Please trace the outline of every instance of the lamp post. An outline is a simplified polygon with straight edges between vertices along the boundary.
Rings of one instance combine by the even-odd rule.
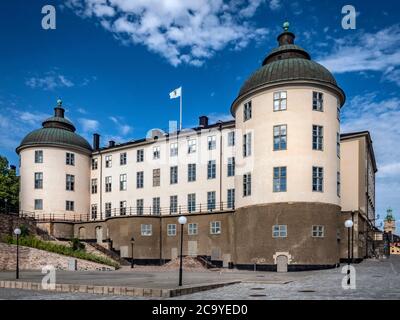
[[[131,268],[134,268],[134,261],[133,252],[134,242],[135,240],[133,236],[132,235],[131,242],[131,259],[132,257],[131,264]]]
[[[17,227],[14,231],[15,236],[16,234],[17,240],[17,249],[16,266],[16,279],[19,279],[19,236],[21,233],[21,229]]]
[[[187,222],[187,218],[184,216],[180,216],[178,219],[178,221],[181,226],[181,230],[180,249],[180,260],[179,279],[179,286],[182,286],[182,272],[183,254],[183,227],[186,223]]]
[[[350,230],[353,226],[353,221],[350,219],[349,219],[345,221],[345,227],[347,228],[348,232],[348,260],[347,258],[348,266],[347,273],[348,277],[347,282],[348,286],[350,283]]]

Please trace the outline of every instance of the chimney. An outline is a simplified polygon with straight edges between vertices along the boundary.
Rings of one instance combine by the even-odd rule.
[[[55,116],[56,117],[64,118],[64,109],[60,107],[56,107],[54,108],[55,112],[54,114]]]
[[[199,126],[202,127],[208,127],[208,117],[206,116],[200,116],[199,119]]]
[[[109,142],[109,147],[114,147],[115,145],[115,141],[111,140]]]
[[[100,135],[96,133],[94,133],[93,136],[93,150],[99,150],[100,140]]]

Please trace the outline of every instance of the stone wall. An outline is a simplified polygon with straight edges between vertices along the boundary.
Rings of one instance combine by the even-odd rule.
[[[15,228],[24,225],[28,228],[30,234],[37,234],[37,230],[35,221],[33,219],[27,218],[22,218],[17,215],[0,213],[0,240],[7,236],[12,235]]]
[[[19,246],[19,266],[21,270],[40,270],[47,265],[51,265],[60,270],[67,270],[68,266],[69,260],[74,258],[33,248]],[[11,245],[3,243],[0,243],[0,270],[16,270],[16,245]],[[114,267],[104,265],[80,259],[77,259],[77,268],[81,271],[86,270],[90,271],[97,270],[115,270]]]

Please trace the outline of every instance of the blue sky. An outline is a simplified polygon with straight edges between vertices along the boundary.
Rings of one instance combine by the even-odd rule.
[[[0,152],[16,164],[18,160],[14,151],[25,134],[40,126],[41,121],[52,113],[58,96],[62,98],[67,116],[77,125],[78,132],[91,141],[92,132],[100,132],[104,144],[109,138],[121,142],[145,136],[148,130],[155,127],[167,129],[169,120],[178,120],[178,101],[169,99],[168,93],[179,86],[183,85],[184,127],[195,125],[199,115],[208,115],[212,121],[230,119],[229,108],[244,80],[260,65],[263,58],[276,44],[276,37],[281,31],[282,22],[287,18],[296,37],[296,43],[307,49],[313,58],[330,69],[347,95],[347,101],[343,109],[342,132],[371,130],[379,171],[377,177],[377,212],[383,217],[387,207],[391,206],[400,221],[400,93],[400,29],[398,1],[350,1],[218,0],[102,0],[34,1],[15,0],[0,2]],[[357,11],[356,30],[344,30],[341,26],[341,8],[347,4],[353,5]],[[56,30],[41,29],[42,7],[47,4],[56,6]]]

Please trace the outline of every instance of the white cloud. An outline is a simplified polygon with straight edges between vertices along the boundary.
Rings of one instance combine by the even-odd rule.
[[[233,120],[233,118],[231,114],[225,113],[211,113],[208,115],[209,121],[210,125],[211,124],[215,123],[219,121],[228,121]]]
[[[63,87],[70,87],[74,86],[74,83],[69,79],[65,76],[61,74],[57,74],[54,70],[50,70],[52,71],[47,72],[40,76],[34,76],[27,79],[26,78],[25,84],[30,87],[33,88],[40,88],[46,90],[52,90],[56,88]]]
[[[120,117],[110,116],[109,119],[116,125],[116,129],[119,131],[120,135],[125,136],[129,134],[133,129],[132,127],[128,125],[123,123],[123,119]]]
[[[281,0],[270,0],[269,5],[270,9],[273,11],[279,10],[280,9],[282,5],[280,1]]]
[[[113,33],[115,37],[125,44],[130,43],[144,45],[148,50],[164,57],[168,62],[174,66],[185,64],[196,66],[201,66],[205,60],[210,58],[218,51],[228,46],[236,51],[245,47],[252,41],[261,41],[268,32],[266,28],[257,28],[252,24],[250,19],[265,0],[234,0],[227,2],[220,0],[187,0],[183,1],[171,0],[138,0],[134,1],[126,0],[68,0],[65,4],[80,16],[97,19],[104,28]],[[279,1],[273,0],[273,6],[275,9]]]
[[[79,118],[78,121],[82,127],[82,130],[85,132],[92,132],[98,130],[99,126],[99,122],[96,120],[83,118]]]
[[[396,83],[400,86],[400,25],[394,25],[372,33],[368,33],[361,31],[355,35],[334,40],[334,48],[332,53],[322,57],[317,61],[333,72],[342,73],[360,71],[374,71],[383,73],[383,80],[392,81]]]
[[[78,108],[77,111],[82,114],[87,114],[87,113],[86,109],[82,108]]]

